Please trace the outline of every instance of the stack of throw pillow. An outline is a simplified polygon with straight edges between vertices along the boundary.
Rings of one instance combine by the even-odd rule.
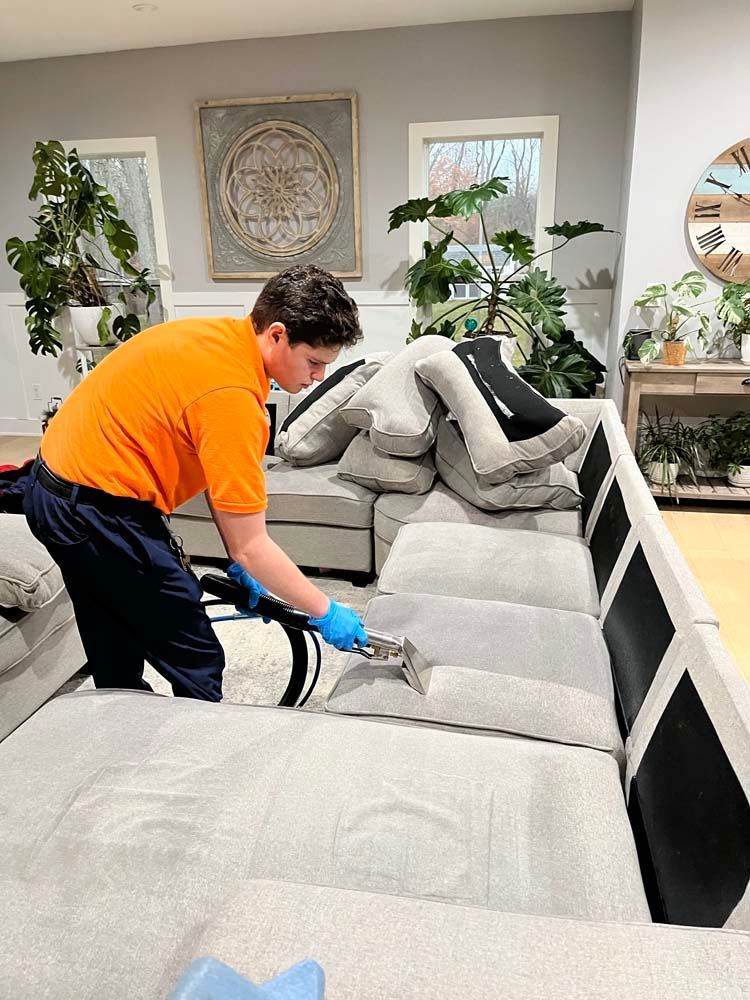
[[[579,419],[563,413],[533,389],[502,361],[499,338],[482,337],[457,344],[441,336],[422,336],[396,355],[376,354],[338,370],[307,396],[286,419],[277,437],[277,452],[289,463],[300,466],[324,464],[338,458],[337,475],[378,492],[428,493],[437,475],[457,494],[483,510],[542,507],[571,510],[582,502],[575,475],[561,463],[584,442],[585,426]]]

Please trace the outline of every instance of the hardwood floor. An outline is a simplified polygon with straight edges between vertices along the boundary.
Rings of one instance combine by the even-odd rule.
[[[750,513],[728,510],[670,510],[662,510],[665,521],[708,597],[721,624],[722,637],[738,668],[750,683]],[[40,437],[0,436],[0,464],[20,464],[37,453]]]
[[[35,457],[42,437],[26,436],[16,436],[0,435],[0,465],[21,465],[25,460]]]

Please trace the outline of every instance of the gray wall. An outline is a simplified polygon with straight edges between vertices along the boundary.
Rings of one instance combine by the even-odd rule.
[[[364,276],[352,286],[364,289],[400,288],[407,254],[407,232],[386,235],[388,210],[407,198],[407,124],[419,121],[559,114],[560,122],[556,219],[593,218],[615,228],[618,220],[629,74],[631,19],[628,13],[530,18],[209,44],[5,64],[0,66],[0,178],[0,237],[29,233],[27,195],[32,167],[30,156],[34,141],[41,138],[77,139],[148,135],[157,136],[172,264],[177,291],[201,291],[215,286],[207,277],[193,127],[193,102],[199,99],[355,90],[360,99],[362,210]],[[559,255],[556,271],[571,287],[610,287],[617,248],[616,236],[593,236]],[[0,291],[17,291],[16,279],[3,259],[0,265]]]

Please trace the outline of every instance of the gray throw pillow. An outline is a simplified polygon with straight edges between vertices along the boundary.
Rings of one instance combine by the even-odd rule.
[[[576,475],[560,462],[534,472],[516,476],[505,483],[493,486],[484,486],[479,482],[457,424],[443,417],[440,423],[435,451],[435,463],[439,476],[451,490],[478,508],[489,511],[512,509],[548,508],[559,510],[576,509],[582,502]]]
[[[59,569],[45,548],[31,533],[25,518],[16,514],[0,513],[0,606],[30,612],[43,607],[55,598],[63,589],[63,579]]]
[[[377,449],[365,431],[355,437],[340,460],[337,469],[337,475],[341,478],[358,484],[376,492],[389,492],[418,494],[427,493],[432,486],[436,474],[433,459],[429,452],[415,459],[402,458],[389,455]]]
[[[290,464],[297,466],[315,466],[337,459],[342,455],[356,433],[356,428],[347,423],[341,416],[342,409],[356,392],[393,356],[390,352],[381,352],[344,366],[335,371],[304,398],[286,418],[277,434],[275,451]]]
[[[440,411],[439,401],[425,383],[416,376],[415,366],[420,360],[444,352],[450,353],[453,342],[441,336],[429,335],[419,338],[400,352],[354,395],[342,412],[343,418],[353,427],[370,431],[371,438],[376,447],[390,455],[405,457],[417,457],[428,451],[434,443]]]
[[[417,361],[417,372],[420,378],[434,390],[458,422],[479,482],[485,486],[503,483],[520,474],[529,473],[561,461],[580,446],[585,436],[585,425],[578,418],[564,413],[543,397],[502,361],[498,338],[481,337],[461,342],[449,352]]]

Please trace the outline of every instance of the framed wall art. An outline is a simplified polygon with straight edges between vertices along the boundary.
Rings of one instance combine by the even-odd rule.
[[[352,92],[281,97],[202,101],[195,104],[195,120],[209,273],[212,279],[265,279],[294,264],[314,263],[345,279],[361,277],[361,247],[357,97]]]

